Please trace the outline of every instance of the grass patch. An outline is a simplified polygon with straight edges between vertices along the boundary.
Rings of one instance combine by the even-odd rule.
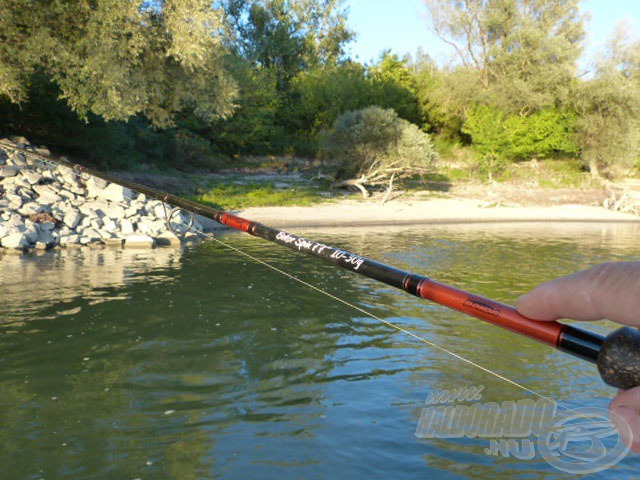
[[[524,183],[546,188],[579,188],[592,185],[593,180],[581,160],[573,157],[560,157],[543,159],[535,161],[507,161],[499,171],[493,173],[493,179],[497,182],[519,184]],[[483,171],[480,158],[470,150],[465,154],[460,153],[454,157],[443,158],[439,163],[438,172],[445,177],[452,183],[484,182],[488,180],[487,173]]]
[[[586,171],[581,161],[574,158],[560,158],[558,159],[547,159],[536,162],[521,162],[508,164],[504,170],[499,176],[497,180],[502,181],[515,183],[522,182],[536,182],[540,187],[551,188],[579,188],[584,186],[591,181],[590,175]]]
[[[253,183],[245,184],[219,183],[211,186],[201,193],[190,197],[190,199],[222,210],[245,209],[251,207],[280,206],[306,206],[318,203],[326,200],[327,196],[320,189],[303,186],[285,189],[277,188],[271,183]]]

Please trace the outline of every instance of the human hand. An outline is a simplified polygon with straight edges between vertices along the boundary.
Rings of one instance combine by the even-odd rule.
[[[537,287],[517,300],[515,306],[522,315],[537,320],[550,321],[562,318],[586,321],[606,319],[622,324],[635,327],[640,327],[640,262],[621,262],[600,264],[590,269],[552,280]],[[620,391],[608,407],[627,422],[633,434],[631,450],[640,454],[640,386],[624,391]],[[619,428],[623,440],[628,444],[630,439],[625,437],[626,428]],[[616,417],[612,415],[612,421],[616,423]]]

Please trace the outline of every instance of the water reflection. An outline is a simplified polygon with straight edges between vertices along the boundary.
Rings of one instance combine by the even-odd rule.
[[[172,270],[180,265],[182,253],[179,249],[127,250],[108,248],[84,248],[45,252],[40,254],[22,255],[7,254],[0,256],[0,286],[3,291],[2,311],[0,315],[0,323],[17,322],[37,317],[39,312],[49,306],[55,304],[61,308],[48,318],[60,315],[68,315],[78,313],[75,308],[65,309],[65,303],[79,297],[85,298],[89,306],[108,300],[125,300],[121,288],[132,282],[141,281],[149,283],[166,281],[170,279]]]
[[[0,261],[0,320],[0,440],[5,448],[0,455],[2,478],[370,478],[563,478],[549,466],[537,460],[525,463],[485,456],[482,441],[419,441],[413,436],[426,395],[432,390],[484,384],[483,401],[518,400],[531,394],[455,358],[213,243],[184,251],[158,249],[153,251],[80,250],[29,258],[4,256]],[[309,237],[509,303],[540,281],[599,261],[632,259],[640,256],[637,225],[543,225],[440,226],[424,228],[301,232]],[[223,240],[426,339],[544,395],[551,396],[566,406],[605,406],[612,391],[599,381],[593,367],[539,344],[317,261],[247,236],[227,235]],[[615,469],[617,478],[634,478],[635,459],[628,459]]]

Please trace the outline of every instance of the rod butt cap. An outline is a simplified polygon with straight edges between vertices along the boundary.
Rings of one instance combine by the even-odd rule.
[[[613,332],[608,335],[605,340],[597,360],[597,367],[602,378],[608,385],[625,390],[638,386],[640,386],[640,330],[629,327],[624,327]]]

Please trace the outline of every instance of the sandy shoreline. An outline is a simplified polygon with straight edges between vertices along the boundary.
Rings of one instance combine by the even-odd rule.
[[[235,213],[245,218],[278,228],[349,227],[438,224],[512,222],[622,222],[640,223],[640,217],[630,214],[611,211],[598,206],[568,204],[542,207],[532,206],[492,206],[482,201],[463,198],[433,198],[435,199],[394,201],[383,205],[379,203],[349,200],[306,207],[258,207],[246,209]]]

